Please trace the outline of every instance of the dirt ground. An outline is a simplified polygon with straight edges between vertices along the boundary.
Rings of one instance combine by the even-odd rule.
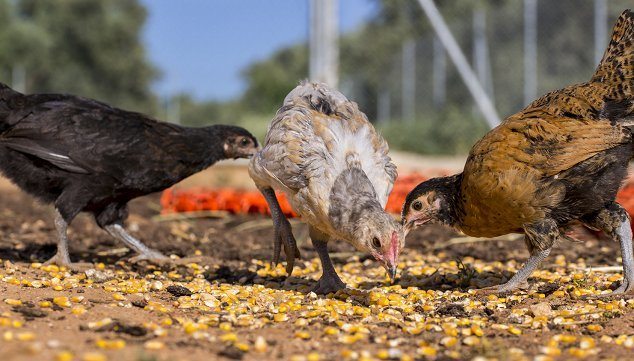
[[[304,258],[291,278],[285,280],[283,267],[270,268],[272,227],[267,217],[231,216],[215,219],[166,221],[152,220],[158,213],[158,195],[141,198],[132,203],[129,229],[151,247],[189,261],[180,266],[129,265],[129,251],[100,230],[88,215],[79,216],[69,230],[72,260],[92,263],[91,269],[79,274],[40,265],[56,251],[51,207],[38,204],[22,192],[6,186],[0,189],[0,348],[3,360],[137,360],[290,359],[294,360],[369,359],[472,359],[479,356],[489,359],[631,359],[634,345],[634,300],[585,300],[583,296],[614,288],[620,281],[619,267],[600,272],[592,268],[620,265],[619,245],[587,233],[581,234],[582,243],[560,243],[531,281],[531,289],[503,297],[477,295],[468,289],[490,285],[508,279],[528,255],[521,239],[513,236],[498,240],[473,240],[435,226],[411,233],[402,259],[400,279],[392,286],[379,264],[341,243],[331,244],[332,257],[343,280],[354,289],[322,298],[307,291],[321,273],[304,226],[295,223],[294,229]]]

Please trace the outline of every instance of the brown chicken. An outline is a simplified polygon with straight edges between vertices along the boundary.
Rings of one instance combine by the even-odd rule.
[[[589,82],[571,86],[549,93],[535,101],[523,110],[509,117],[474,145],[462,173],[448,177],[431,179],[418,185],[408,196],[403,207],[403,222],[407,230],[429,222],[435,222],[450,225],[468,235],[479,237],[492,237],[510,233],[524,233],[530,256],[527,262],[507,283],[489,289],[489,291],[506,292],[525,284],[529,276],[550,252],[554,242],[561,238],[568,238],[566,232],[569,226],[579,222],[590,228],[599,229],[620,242],[624,269],[624,282],[613,294],[618,294],[634,290],[634,265],[630,221],[627,213],[615,200],[616,194],[627,173],[627,166],[633,154],[632,132],[628,127],[634,124],[634,13],[627,9],[620,16],[613,30],[611,41],[595,73]]]

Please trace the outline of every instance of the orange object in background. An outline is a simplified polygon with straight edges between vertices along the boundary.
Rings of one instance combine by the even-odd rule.
[[[233,214],[245,214],[249,213],[262,214],[269,214],[268,204],[262,195],[257,191],[244,191],[228,188],[213,189],[199,188],[194,188],[183,190],[175,190],[171,188],[163,191],[160,201],[162,209],[162,213],[189,212],[212,210],[220,210],[229,212]],[[278,200],[284,214],[288,217],[294,217],[296,216],[284,194],[278,194]]]
[[[267,202],[260,192],[240,190],[229,188],[212,189],[200,188],[194,188],[183,190],[175,190],[171,188],[163,192],[161,198],[162,213],[187,212],[211,210],[218,210],[227,211],[233,214],[270,214]],[[421,174],[414,173],[398,177],[386,204],[386,211],[400,215],[402,206],[408,193],[417,185],[428,178]],[[634,219],[634,183],[631,179],[626,184],[618,193],[617,200],[628,212]],[[278,193],[278,200],[283,212],[288,217],[296,217],[285,195]]]
[[[162,213],[187,212],[210,210],[221,210],[236,214],[270,214],[267,202],[259,191],[246,191],[227,188],[214,189],[194,188],[183,190],[176,190],[171,188],[164,191],[161,198]],[[389,212],[399,214],[406,195],[418,184],[428,178],[417,173],[404,176],[400,176],[396,181],[387,203],[386,208]],[[278,200],[284,213],[288,218],[296,216],[284,194],[278,193]]]

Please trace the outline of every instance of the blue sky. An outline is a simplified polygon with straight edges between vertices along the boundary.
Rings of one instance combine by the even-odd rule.
[[[224,100],[240,95],[245,86],[240,71],[253,61],[265,58],[279,48],[306,40],[308,36],[308,0],[140,0],[148,9],[149,14],[143,36],[150,60],[162,71],[162,77],[154,86],[155,91],[162,96],[183,92],[191,93],[196,99],[209,99]],[[376,3],[371,0],[339,0],[340,30],[344,32],[355,29],[376,12]]]

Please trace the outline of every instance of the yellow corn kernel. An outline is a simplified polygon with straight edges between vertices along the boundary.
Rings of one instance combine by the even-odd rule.
[[[468,336],[462,340],[462,343],[468,346],[475,346],[480,344],[480,340],[478,337],[474,336]]]
[[[417,351],[417,353],[424,356],[428,356],[432,357],[436,356],[437,352],[438,351],[434,348],[430,346],[422,346],[424,347],[420,347]]]
[[[579,345],[580,348],[585,350],[586,349],[591,349],[596,347],[596,345],[594,339],[590,337],[586,336],[581,338]]]
[[[84,307],[80,305],[81,306],[77,306],[73,308],[72,307],[71,313],[75,314],[76,315],[82,315],[88,311],[84,308]]]
[[[571,356],[579,358],[584,358],[588,356],[588,351],[586,350],[574,347],[568,349],[568,352]]]
[[[545,346],[540,348],[540,352],[545,355],[550,356],[557,356],[561,355],[561,351],[558,347],[552,346]]]
[[[150,350],[160,350],[164,348],[164,343],[160,341],[150,340],[151,341],[146,341],[144,344],[144,348]]]
[[[70,307],[71,305],[71,303],[68,297],[62,296],[58,297],[53,298],[53,303],[61,307]]]
[[[234,333],[227,333],[221,336],[220,335],[220,340],[224,342],[233,342],[237,341],[237,335]]]
[[[254,344],[254,348],[256,352],[263,353],[267,351],[268,347],[268,345],[266,341],[262,336],[258,336]]]
[[[385,349],[382,349],[377,352],[376,356],[378,359],[385,360],[389,359],[390,357],[389,351]]]
[[[564,335],[556,335],[555,338],[562,342],[567,343],[573,343],[577,340],[576,336],[572,335],[562,334]],[[560,337],[557,337],[558,336]]]
[[[594,332],[598,332],[604,329],[603,328],[601,325],[595,324],[589,324],[591,325],[587,325],[586,329],[589,331]]]
[[[359,339],[360,338],[355,335],[346,335],[348,334],[341,336],[339,339],[340,342],[344,344],[352,344],[358,341]]]
[[[71,361],[74,359],[74,355],[71,352],[67,351],[60,351],[62,352],[58,352],[55,356],[55,361]]]
[[[107,361],[107,358],[104,354],[96,352],[87,352],[82,355],[82,361]]]
[[[613,282],[617,281],[622,279],[622,276],[619,274],[613,274],[607,278],[608,281]]]
[[[456,337],[446,336],[447,337],[443,337],[440,341],[441,344],[446,347],[451,347],[455,345],[456,345],[457,341],[458,341]]]
[[[14,306],[18,306],[22,305],[22,301],[17,299],[5,299],[4,302],[9,305]]]
[[[98,339],[95,343],[97,347],[104,349],[109,349],[113,350],[120,349],[124,348],[126,344],[124,340],[118,339],[110,340]]]
[[[36,337],[36,335],[32,332],[21,332],[16,335],[16,339],[20,341],[33,341]]]
[[[389,306],[389,300],[385,297],[380,297],[376,302],[377,305],[382,306]]]

